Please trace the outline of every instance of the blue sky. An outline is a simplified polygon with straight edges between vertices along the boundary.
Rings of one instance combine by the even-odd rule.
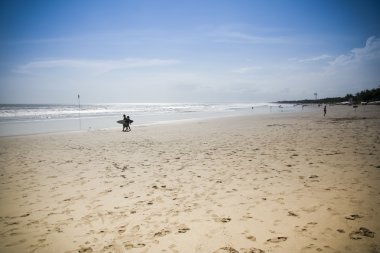
[[[361,90],[380,87],[380,1],[339,1],[335,0],[295,1],[244,1],[240,0],[198,1],[162,1],[158,0],[90,1],[59,0],[13,1],[3,0],[0,4],[0,103],[74,103],[79,92],[84,103],[105,102],[264,102],[291,99],[313,98],[316,91],[319,97],[343,96],[348,93],[355,93]]]

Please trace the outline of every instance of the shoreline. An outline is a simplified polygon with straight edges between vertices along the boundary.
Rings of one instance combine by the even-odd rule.
[[[0,137],[17,136],[25,136],[39,134],[64,133],[94,131],[99,131],[117,129],[118,127],[110,125],[118,125],[115,123],[119,118],[112,115],[108,116],[93,117],[73,118],[67,118],[47,119],[24,121],[20,121],[0,122]],[[135,120],[134,125],[137,126],[145,126],[161,124],[170,124],[179,121],[188,121],[219,118],[240,116],[249,115],[256,115],[278,113],[286,113],[288,108],[284,111],[281,109],[273,112],[269,107],[260,107],[255,110],[246,107],[245,110],[217,112],[196,112],[165,114],[137,115],[133,116]],[[293,109],[290,113],[299,112]],[[76,129],[80,127],[83,129]]]
[[[135,127],[130,134],[112,130],[0,137],[1,184],[0,189],[0,251],[9,252],[162,252],[268,252],[375,252],[380,250],[379,236],[380,232],[380,203],[378,199],[380,192],[380,108],[374,107],[356,113],[350,107],[328,107],[327,116],[323,117],[323,110],[292,113],[282,113],[210,119]]]

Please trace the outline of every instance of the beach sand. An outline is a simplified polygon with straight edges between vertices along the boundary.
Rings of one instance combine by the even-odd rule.
[[[132,127],[132,132],[124,133],[121,129],[72,133],[64,133],[0,138],[0,252],[219,252],[249,252],[253,253],[266,252],[380,252],[380,106],[359,107],[356,111],[348,106],[328,106],[325,118],[322,107],[310,112],[284,113],[192,121],[158,125]]]

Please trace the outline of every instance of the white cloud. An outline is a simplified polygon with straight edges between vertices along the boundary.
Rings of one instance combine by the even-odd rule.
[[[322,55],[314,57],[303,59],[296,59],[297,61],[302,63],[305,62],[312,62],[323,61],[328,60],[334,57],[326,54],[322,54]]]
[[[208,33],[216,42],[229,43],[235,43],[258,44],[286,44],[290,43],[289,38],[276,35],[264,35],[260,35],[256,33],[248,32],[241,31],[241,28],[232,26],[223,26],[215,28]]]
[[[244,67],[232,70],[233,73],[242,74],[246,74],[255,72],[261,69],[261,67],[257,66],[248,66]]]
[[[180,62],[178,60],[168,59],[151,59],[129,58],[126,59],[118,60],[90,60],[68,59],[39,60],[33,61],[20,66],[16,68],[15,72],[27,74],[34,73],[32,72],[41,70],[62,69],[87,70],[93,71],[97,73],[102,73],[114,70],[121,69],[141,68],[165,66],[177,64]]]
[[[375,37],[376,36],[371,36],[373,37],[368,38],[364,47],[362,48],[355,48],[353,49],[347,54],[340,55],[333,60],[329,62],[331,66],[343,66],[363,62],[380,59],[380,39]]]
[[[215,35],[217,39],[215,40],[218,42],[232,42],[239,43],[258,44],[284,44],[289,42],[284,38],[280,37],[260,36],[252,35],[240,32],[233,32],[229,31],[231,32],[226,32],[220,33]]]
[[[253,65],[242,68],[237,68],[232,72],[242,74],[237,77],[246,81],[246,87],[257,87],[267,97],[276,98],[273,100],[313,98],[313,92],[316,92],[322,97],[343,96],[348,93],[354,93],[364,89],[370,89],[379,85],[380,75],[380,39],[374,37],[370,37],[362,48],[355,48],[342,55],[334,56],[327,54],[306,58],[294,58],[287,61],[269,64],[257,71]],[[237,78],[232,83],[240,83]],[[254,73],[254,75],[242,75],[249,73]]]

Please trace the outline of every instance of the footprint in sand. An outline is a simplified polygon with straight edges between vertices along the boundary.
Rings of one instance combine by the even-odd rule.
[[[137,248],[141,248],[147,246],[143,243],[140,243],[134,244],[130,242],[126,242],[125,244],[124,242],[124,247],[127,249]]]
[[[213,252],[214,253],[238,253],[240,252],[235,249],[231,247],[223,247],[219,249],[218,250]]]
[[[319,247],[314,244],[309,244],[309,245],[302,248],[301,251],[302,253],[305,252],[305,253],[307,252],[311,252],[322,251],[322,248]]]
[[[273,237],[275,238],[271,238],[267,240],[267,242],[276,243],[282,242],[287,240],[287,237]]]
[[[266,252],[262,250],[257,248],[250,248],[248,249],[242,249],[242,253],[264,253]]]
[[[363,237],[367,237],[374,238],[374,234],[376,233],[364,227],[360,227],[359,230],[351,232],[349,235],[350,239],[357,240],[359,240],[363,238]]]
[[[310,228],[313,228],[319,223],[315,222],[308,222],[307,224],[302,227],[298,226],[295,227],[297,232],[302,232],[306,231]]]
[[[319,209],[321,205],[319,206],[315,206],[305,207],[301,208],[301,210],[307,213],[311,213],[315,212]]]
[[[252,235],[247,235],[246,237],[247,239],[252,241],[256,241],[256,237]]]
[[[363,218],[364,217],[358,214],[351,214],[347,216],[345,216],[345,219],[352,220],[354,220],[359,218]]]
[[[104,245],[103,250],[106,251],[110,252],[114,247],[114,245],[112,244],[106,246],[105,247]]]
[[[215,218],[215,221],[218,222],[226,223],[231,221],[231,218],[227,217],[228,218]]]
[[[24,239],[21,239],[23,240],[16,241],[16,242],[5,245],[5,247],[12,247],[26,242],[28,240]]]
[[[92,253],[93,251],[94,250],[90,247],[82,247],[77,251],[80,253]]]
[[[155,233],[154,236],[155,237],[162,237],[170,233],[170,230],[164,229],[163,229],[160,231]]]
[[[125,226],[122,226],[118,229],[118,233],[121,234],[125,232],[126,231]]]
[[[137,226],[132,227],[131,232],[134,233],[138,232],[140,230],[140,226],[139,225],[135,225]]]
[[[178,233],[185,233],[191,229],[189,228],[185,225],[180,225],[178,229]]]

